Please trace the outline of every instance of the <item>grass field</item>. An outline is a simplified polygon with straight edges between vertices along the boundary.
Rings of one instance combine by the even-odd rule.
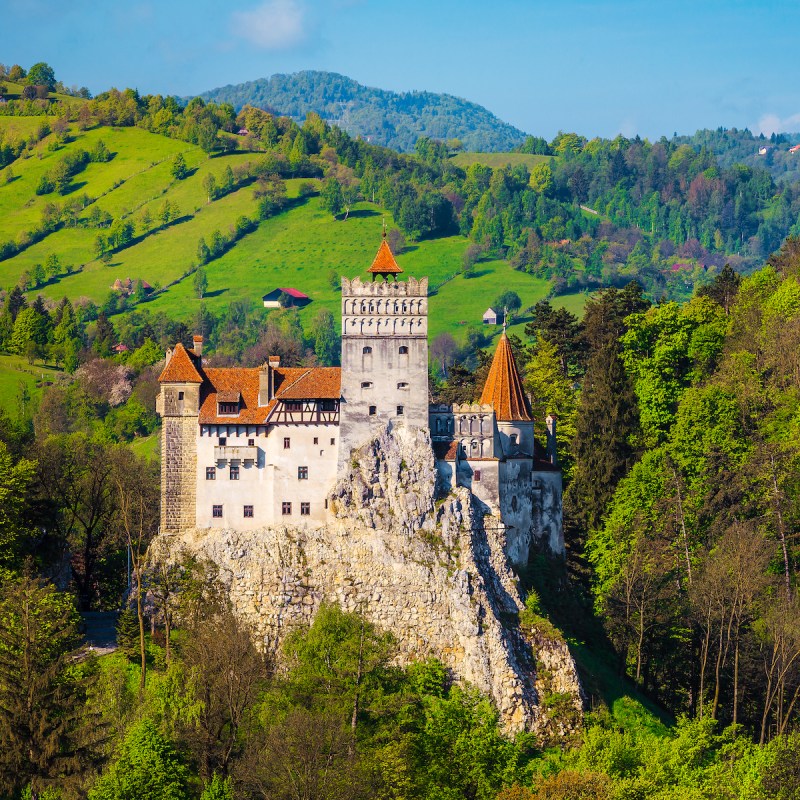
[[[29,364],[26,359],[19,356],[0,354],[0,409],[4,410],[12,418],[16,416],[22,385],[26,387],[31,398],[35,398],[39,394],[46,383],[56,381],[62,373],[53,366],[45,366],[39,363]]]
[[[311,198],[302,205],[263,223],[225,255],[207,266],[209,285],[207,294],[202,301],[210,310],[220,310],[232,301],[243,300],[259,303],[263,295],[275,288],[284,287],[296,288],[310,296],[314,301],[299,313],[306,325],[321,307],[330,309],[338,320],[340,312],[340,293],[331,286],[330,276],[365,276],[380,243],[383,217],[391,226],[391,218],[376,206],[366,203],[358,204],[347,221],[336,220],[322,209],[318,198]],[[475,278],[452,277],[460,267],[468,240],[458,235],[411,244],[397,256],[398,263],[409,276],[427,277],[432,288],[446,281],[430,298],[430,335],[434,336],[446,330],[461,339],[465,334],[464,322],[480,325],[483,312],[493,299],[507,289],[517,290],[526,308],[548,293],[550,283],[513,270],[507,262],[495,261],[478,264]],[[193,295],[192,280],[188,277],[144,306],[153,311],[162,310],[171,316],[191,318],[202,302]]]
[[[579,318],[583,316],[586,303],[595,293],[581,292],[577,293],[557,296],[550,301],[553,308],[564,308]]]
[[[530,169],[538,163],[551,161],[554,156],[536,155],[512,152],[500,153],[484,153],[462,152],[452,157],[451,162],[464,169],[474,164],[479,164],[493,168],[497,168],[505,166],[516,166],[523,163]]]
[[[104,127],[85,131],[72,130],[73,141],[54,151],[50,149],[51,135],[38,144],[32,154],[13,163],[14,180],[0,186],[0,241],[14,238],[38,224],[46,203],[62,203],[75,193],[86,194],[95,201],[80,214],[85,219],[95,205],[116,219],[129,218],[137,223],[135,244],[114,254],[107,265],[95,258],[94,241],[102,230],[86,227],[62,228],[0,264],[0,286],[9,286],[53,253],[76,270],[29,292],[30,297],[40,293],[49,299],[89,297],[100,305],[105,301],[115,280],[129,278],[163,286],[178,281],[143,307],[187,320],[193,316],[201,302],[194,296],[192,276],[183,278],[195,262],[199,238],[209,241],[215,229],[226,235],[239,215],[255,218],[257,203],[250,185],[209,203],[203,182],[208,173],[220,180],[225,169],[258,158],[258,154],[236,153],[211,159],[196,146],[137,129]],[[380,244],[383,218],[392,226],[391,215],[371,203],[358,203],[345,222],[322,210],[319,197],[312,197],[271,219],[261,222],[256,230],[239,241],[228,253],[207,265],[208,291],[202,302],[216,312],[237,299],[259,304],[264,293],[278,287],[295,287],[312,297],[313,302],[299,313],[306,328],[320,308],[328,308],[339,318],[340,296],[330,277],[365,275]],[[396,258],[407,275],[430,278],[430,336],[447,330],[462,341],[470,325],[482,327],[482,314],[498,295],[509,289],[519,293],[524,309],[547,294],[550,283],[513,270],[506,261],[481,262],[469,281],[458,275],[468,240],[458,235],[409,244]],[[40,180],[62,156],[79,148],[91,150],[101,138],[114,156],[110,162],[90,164],[74,178],[71,192],[65,197],[55,194],[37,196],[34,191]],[[521,154],[464,154],[457,155],[455,163],[524,163],[530,166],[550,157]],[[40,118],[0,117],[0,132],[25,137],[41,123]],[[163,229],[152,230],[165,199],[181,212],[178,221]],[[183,181],[173,180],[170,163],[180,151],[192,173]],[[146,210],[153,221],[150,235],[141,236],[140,219]],[[299,180],[287,181],[288,197],[297,197]],[[520,315],[511,325],[520,328],[528,320]]]

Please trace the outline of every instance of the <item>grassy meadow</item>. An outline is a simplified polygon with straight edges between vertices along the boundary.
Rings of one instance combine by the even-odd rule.
[[[0,263],[0,286],[9,287],[53,254],[74,269],[27,293],[31,299],[38,293],[50,300],[86,298],[104,304],[115,280],[129,278],[165,288],[143,307],[188,321],[202,302],[216,312],[236,300],[260,304],[262,295],[277,287],[294,287],[308,294],[314,301],[299,313],[306,328],[319,308],[329,308],[339,319],[340,297],[335,278],[366,274],[380,242],[383,219],[392,227],[391,215],[372,203],[357,203],[347,220],[335,219],[323,209],[319,196],[295,202],[287,211],[259,223],[258,228],[237,242],[226,254],[206,265],[209,288],[202,301],[195,296],[191,274],[201,236],[208,243],[215,229],[226,235],[240,215],[256,218],[257,203],[250,185],[210,202],[202,182],[210,173],[220,182],[224,170],[257,158],[257,154],[237,153],[210,158],[199,147],[135,128],[95,128],[83,131],[72,127],[69,142],[56,148],[52,133],[13,164],[13,179],[0,185],[0,241],[20,241],[21,233],[38,226],[45,206],[85,194],[91,201],[78,217],[85,222],[95,206],[115,219],[129,219],[136,225],[133,244],[113,254],[107,264],[95,257],[94,242],[106,229],[86,226],[62,227]],[[520,294],[523,310],[548,294],[550,283],[513,270],[507,261],[481,261],[470,280],[458,274],[469,241],[460,235],[409,243],[396,257],[406,274],[430,279],[430,337],[446,331],[463,341],[469,326],[482,327],[482,312],[503,292],[510,289]],[[101,139],[114,156],[109,162],[91,163],[75,177],[67,195],[35,195],[37,184],[65,154],[81,149],[91,151]],[[530,166],[550,157],[511,153],[462,153],[455,157],[456,163],[524,163]],[[0,117],[0,135],[27,138],[42,122],[42,118]],[[172,161],[181,152],[191,173],[180,182],[171,176]],[[166,200],[178,211],[178,219],[162,227],[157,215]],[[297,198],[300,179],[287,181],[288,198]],[[528,319],[522,313],[511,324],[520,329]],[[146,228],[141,221],[147,214],[152,221]]]

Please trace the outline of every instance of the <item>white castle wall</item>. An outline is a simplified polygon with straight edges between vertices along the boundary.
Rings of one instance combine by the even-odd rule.
[[[332,423],[258,426],[228,425],[201,425],[197,442],[197,528],[224,527],[252,530],[271,524],[308,525],[317,526],[327,522],[326,498],[336,479],[339,439],[339,425]],[[253,461],[237,458],[218,461],[214,455],[223,436],[229,449],[247,448],[250,441],[255,443],[257,457]],[[230,480],[230,465],[239,466],[239,480]],[[214,504],[222,505],[223,517],[213,517]],[[253,505],[253,518],[244,517],[244,505]],[[215,480],[209,480],[206,476],[208,467],[216,467]],[[299,478],[298,467],[308,468],[308,478]],[[301,514],[301,503],[309,503],[309,515]],[[283,514],[284,502],[291,503],[291,513]],[[284,438],[289,438],[289,447],[284,447]]]

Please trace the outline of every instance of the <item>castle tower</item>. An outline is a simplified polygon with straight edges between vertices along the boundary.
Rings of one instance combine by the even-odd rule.
[[[523,390],[521,379],[517,368],[510,343],[504,331],[500,338],[480,401],[481,405],[490,405],[494,408],[496,422],[504,455],[512,457],[521,454],[531,457],[534,453],[534,425],[529,405]]]
[[[162,496],[160,525],[162,533],[176,533],[196,526],[196,480],[197,460],[196,441],[200,404],[200,390],[203,380],[198,370],[202,351],[202,337],[195,337],[195,350],[192,354],[180,342],[173,351],[167,351],[167,363],[159,378],[161,388],[156,405],[156,410],[162,417],[161,450],[161,478]]]
[[[428,428],[427,278],[398,281],[397,276],[402,273],[383,234],[384,238],[369,272],[374,280],[363,283],[358,276],[352,281],[342,277],[342,335],[339,467],[349,463],[351,451],[365,442],[379,426],[389,421]]]

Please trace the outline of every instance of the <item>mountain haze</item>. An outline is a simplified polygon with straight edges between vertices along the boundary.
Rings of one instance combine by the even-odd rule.
[[[247,104],[270,109],[301,122],[312,111],[355,136],[402,151],[413,151],[416,140],[422,136],[443,140],[457,138],[463,142],[465,149],[476,151],[508,151],[526,138],[523,132],[499,119],[484,107],[451,95],[417,91],[400,93],[364,86],[346,76],[323,71],[304,71],[292,74],[276,74],[269,78],[217,88],[199,95],[206,101],[231,103],[237,111]]]

